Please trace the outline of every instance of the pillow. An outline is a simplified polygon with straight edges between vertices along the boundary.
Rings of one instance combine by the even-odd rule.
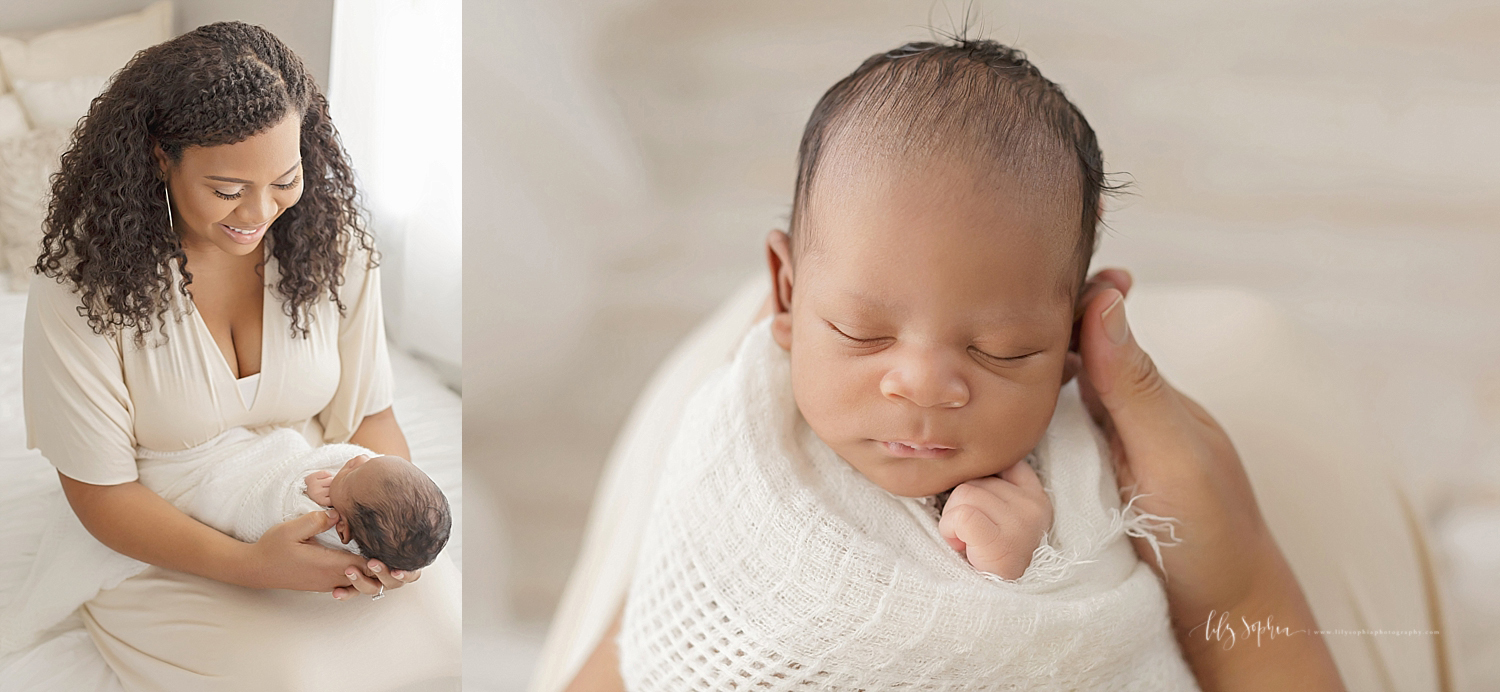
[[[6,140],[24,134],[30,129],[20,100],[16,94],[10,93],[0,94],[0,141]]]
[[[50,189],[50,176],[59,169],[59,157],[70,142],[71,129],[48,128],[34,130],[22,136],[0,141],[0,250],[11,270],[11,290],[24,291],[32,275],[31,268],[39,257],[43,222],[47,211],[46,204]]]
[[[68,79],[36,82],[17,79],[14,84],[15,92],[32,126],[37,129],[52,128],[64,128],[71,131],[88,111],[92,100],[102,92],[108,77],[102,76],[79,76]]]
[[[80,76],[111,75],[126,64],[138,51],[172,38],[172,5],[170,0],[161,0],[140,11],[85,25],[46,32],[25,40],[9,37],[0,37],[0,60],[6,80],[13,87],[20,81],[40,82],[61,80]]]
[[[17,95],[13,93],[0,93],[0,142],[26,134],[30,129],[24,111]],[[7,265],[4,253],[0,251],[0,270],[4,270]]]

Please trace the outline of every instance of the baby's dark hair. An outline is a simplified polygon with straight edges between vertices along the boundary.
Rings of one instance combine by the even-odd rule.
[[[946,42],[915,42],[871,57],[825,93],[812,111],[800,144],[797,179],[789,227],[795,247],[806,248],[813,241],[804,225],[814,180],[833,145],[873,147],[898,154],[940,154],[959,157],[984,167],[1005,169],[1036,190],[1076,185],[1080,224],[1074,248],[1078,265],[1076,289],[1083,283],[1095,246],[1102,194],[1120,189],[1107,180],[1097,137],[1082,114],[1057,85],[1044,77],[1021,51],[992,41],[956,37]]]
[[[448,501],[437,484],[423,473],[396,474],[372,496],[353,501],[351,516],[347,518],[350,536],[358,543],[362,556],[379,560],[392,570],[412,571],[420,569],[432,563],[449,540],[452,522]]]

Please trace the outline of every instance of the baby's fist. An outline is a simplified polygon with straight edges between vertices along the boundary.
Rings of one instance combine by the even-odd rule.
[[[977,569],[1011,580],[1018,579],[1029,565],[1033,554],[1052,524],[1053,508],[1039,478],[1028,463],[1022,460],[1000,474],[963,483],[953,490],[944,508],[939,524],[940,533],[952,548],[965,556],[969,563]]]
[[[318,505],[326,507],[331,506],[331,483],[335,475],[327,471],[317,471],[305,477],[306,495]]]

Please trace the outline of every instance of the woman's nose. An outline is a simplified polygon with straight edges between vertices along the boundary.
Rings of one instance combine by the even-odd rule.
[[[882,395],[895,400],[903,400],[924,408],[959,408],[967,404],[970,392],[958,369],[941,354],[928,350],[912,353],[903,358],[883,376],[880,386]]]
[[[241,208],[241,215],[248,221],[263,223],[273,218],[277,211],[277,203],[269,191],[262,190],[259,194],[250,195]]]

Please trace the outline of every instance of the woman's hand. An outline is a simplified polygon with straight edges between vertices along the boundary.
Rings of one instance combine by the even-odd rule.
[[[250,585],[259,588],[276,588],[306,591],[334,592],[350,585],[348,570],[358,571],[366,560],[350,552],[327,548],[312,541],[313,537],[334,526],[338,520],[335,510],[316,511],[281,523],[266,531],[257,542],[249,545],[246,570],[252,575]]]
[[[422,574],[420,570],[406,572],[398,570],[389,570],[380,560],[370,559],[364,563],[363,570],[357,567],[347,569],[345,575],[349,584],[333,590],[333,597],[340,600],[351,598],[358,594],[364,594],[374,597],[392,589],[396,589],[418,580]]]
[[[251,548],[251,565],[260,576],[254,585],[260,588],[277,588],[308,591],[328,591],[338,600],[346,600],[360,594],[375,596],[386,590],[399,588],[420,578],[420,571],[406,572],[388,570],[379,560],[367,559],[349,552],[330,549],[312,542],[313,537],[334,526],[339,519],[336,510],[326,510],[307,514],[271,527]]]
[[[1083,376],[1079,384],[1086,404],[1110,441],[1118,484],[1143,495],[1134,505],[1144,512],[1176,519],[1177,545],[1161,547],[1165,586],[1174,628],[1203,689],[1344,689],[1329,653],[1302,592],[1261,515],[1244,468],[1226,433],[1202,407],[1169,385],[1131,334],[1122,300],[1132,281],[1123,270],[1104,270],[1091,279],[1082,299],[1078,338]],[[1269,638],[1232,641],[1209,622],[1220,617],[1237,631],[1246,623],[1285,627],[1296,633]],[[1153,569],[1158,569],[1155,555],[1145,539],[1133,539],[1136,550]]]

